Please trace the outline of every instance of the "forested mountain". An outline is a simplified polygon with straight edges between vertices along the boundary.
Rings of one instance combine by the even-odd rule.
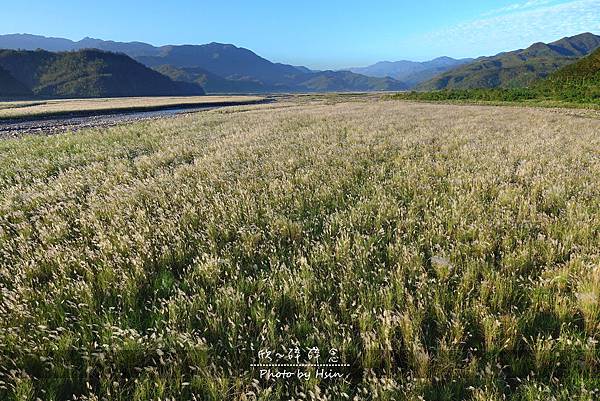
[[[536,88],[546,95],[555,98],[573,101],[592,101],[596,102],[600,100],[600,48],[593,53],[577,62],[564,67],[537,84]]]
[[[484,88],[494,88],[498,87],[507,88],[528,86],[540,78],[544,78],[563,67],[575,62],[600,47],[600,36],[589,33],[585,33],[576,36],[564,38],[548,44],[542,43],[536,43],[526,49],[503,53],[490,57],[482,57],[470,63],[442,74],[418,86],[419,90],[461,89]]]
[[[36,51],[14,50],[0,50],[0,66],[16,81],[36,96],[49,97],[104,97],[137,96],[188,95],[200,95],[205,92],[199,85],[177,82],[145,66],[125,55],[95,50],[86,50],[56,53],[40,50]],[[0,86],[0,96],[9,96],[4,86]]]

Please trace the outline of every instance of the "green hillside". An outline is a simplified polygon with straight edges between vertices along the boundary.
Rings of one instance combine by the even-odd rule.
[[[5,98],[18,97],[29,96],[33,93],[23,84],[17,80],[6,70],[0,67],[0,98]]]
[[[512,88],[528,86],[541,79],[589,54],[600,47],[600,37],[589,33],[585,33],[547,44],[543,43],[536,43],[526,49],[503,53],[490,57],[485,57],[442,74],[418,86],[418,90],[466,89],[481,88]]]
[[[518,88],[484,88],[462,89],[445,89],[436,91],[420,92],[415,91],[395,94],[394,98],[406,100],[437,101],[496,102],[524,102],[559,106],[590,107],[595,107],[600,104],[600,48],[590,55],[551,74],[546,78],[538,80],[528,87]]]
[[[196,84],[177,82],[145,66],[125,55],[95,50],[83,50],[75,52],[52,53],[45,51],[25,51],[4,50],[0,52],[0,66],[6,70],[15,78],[29,89],[34,95],[44,97],[100,97],[145,96],[204,95],[203,89]]]
[[[592,102],[600,101],[600,48],[590,55],[573,64],[567,66],[552,74],[546,79],[537,84],[536,88],[547,96],[564,100],[575,101],[573,100]]]

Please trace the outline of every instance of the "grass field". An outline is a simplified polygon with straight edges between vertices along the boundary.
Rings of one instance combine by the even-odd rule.
[[[49,137],[31,137],[0,142],[0,399],[25,400],[231,400],[327,399],[380,400],[597,400],[600,396],[600,121],[578,111],[371,101],[336,102],[330,99],[247,106]],[[311,366],[309,380],[266,378],[252,365],[267,360],[260,350],[278,350],[294,359],[296,346],[302,351],[315,347],[328,359],[336,348],[343,378],[319,378]]]
[[[33,117],[52,115],[68,114],[73,112],[112,111],[136,110],[153,109],[159,107],[172,107],[196,105],[205,105],[211,103],[232,103],[257,101],[264,98],[256,96],[218,96],[162,97],[103,98],[95,99],[62,99],[42,101],[26,101],[0,102],[0,120],[10,118]]]
[[[390,96],[391,99],[434,103],[439,102],[446,104],[469,104],[530,107],[559,108],[577,109],[600,110],[600,100],[588,98],[583,97],[579,98],[575,96],[569,97],[568,93],[560,95],[551,95],[542,93],[541,90],[529,88],[522,88],[504,89],[500,88],[492,89],[482,89],[452,90],[447,90],[423,92],[402,92]]]

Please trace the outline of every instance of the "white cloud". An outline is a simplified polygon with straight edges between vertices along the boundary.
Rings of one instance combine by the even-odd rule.
[[[530,0],[525,2],[515,4],[505,7],[503,11],[495,10],[498,15],[485,17],[451,27],[443,28],[417,38],[411,38],[425,44],[429,44],[431,51],[436,54],[447,54],[459,56],[491,55],[499,52],[528,46],[533,43],[541,41],[546,42],[589,31],[598,34],[600,33],[600,0],[578,0],[565,2],[558,4],[549,0]]]
[[[554,3],[557,3],[557,0],[529,0],[525,2],[515,3],[511,4],[504,7],[492,10],[484,14],[483,16],[488,16],[507,13],[529,9],[536,8]]]

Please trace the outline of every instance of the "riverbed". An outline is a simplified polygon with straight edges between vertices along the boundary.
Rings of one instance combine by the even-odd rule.
[[[6,119],[0,119],[0,139],[14,139],[29,135],[50,135],[81,130],[86,128],[107,127],[125,123],[162,118],[171,118],[183,114],[200,112],[219,108],[271,102],[273,99],[264,99],[260,101],[243,102],[211,103],[201,105],[170,107],[148,110],[93,110],[44,116],[29,116]]]

